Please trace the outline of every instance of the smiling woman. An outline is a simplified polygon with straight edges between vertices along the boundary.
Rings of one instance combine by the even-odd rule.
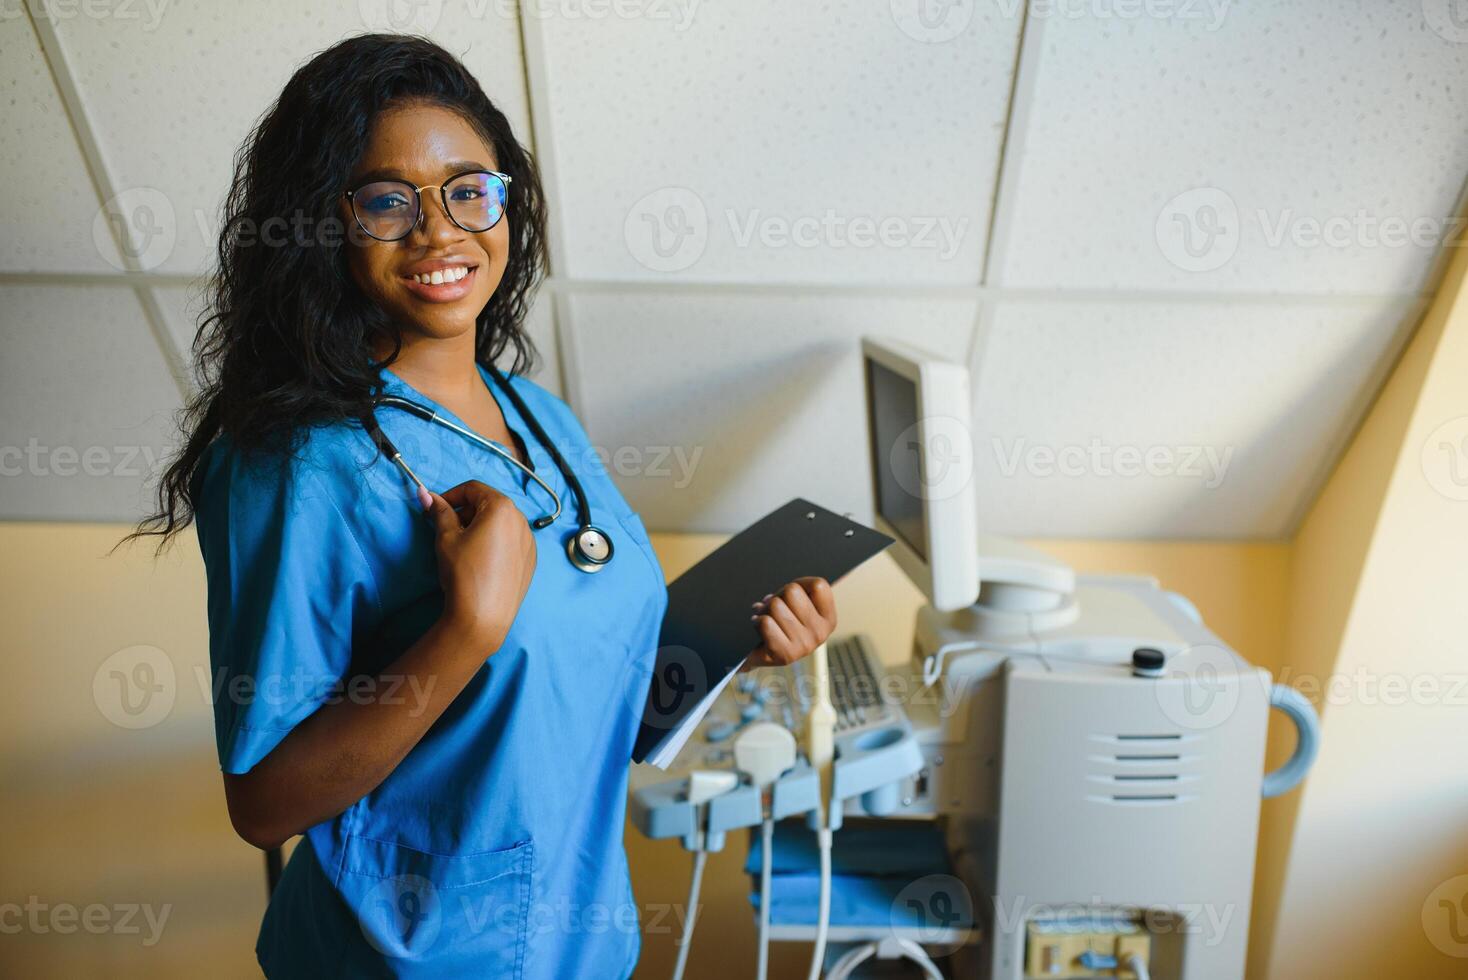
[[[287,449],[308,426],[356,418],[380,380],[376,363],[413,338],[397,326],[420,319],[437,336],[466,331],[477,361],[497,364],[509,353],[508,372],[522,375],[534,367],[534,350],[522,327],[533,291],[545,268],[545,206],[538,171],[504,115],[457,60],[426,39],[363,34],[320,53],[297,71],[241,149],[227,201],[205,318],[194,344],[201,395],[190,408],[187,445],[160,485],[160,510],[142,529],[169,537],[192,520],[191,477],[206,447],[223,432],[243,449]],[[474,169],[502,174],[505,197],[497,221],[484,233],[469,233],[446,218],[443,197],[430,191],[417,214],[412,236],[380,243],[359,224],[352,205],[363,185],[382,178],[426,189]],[[428,300],[439,298],[409,289],[410,277],[452,263],[469,270],[468,290],[433,310]],[[282,223],[305,231],[264,242],[249,232]]]
[[[510,222],[503,220],[513,175],[494,170],[494,150],[458,113],[430,103],[408,102],[382,112],[376,121],[365,152],[343,198],[342,209],[373,242],[397,243],[416,235],[425,243],[421,249],[380,248],[369,243],[351,250],[350,267],[357,286],[379,306],[405,320],[422,321],[430,333],[439,337],[464,333],[464,320],[485,307],[503,278],[509,254]]]
[[[544,267],[545,211],[534,163],[472,76],[449,54],[422,38],[365,34],[322,52],[298,71],[245,146],[231,192],[207,314],[195,344],[201,391],[189,408],[187,442],[160,485],[160,511],[138,530],[166,540],[195,520],[207,577],[216,741],[230,817],[241,838],[266,849],[303,834],[268,905],[256,952],[270,977],[341,975],[546,977],[630,975],[641,948],[622,839],[628,765],[649,682],[668,593],[645,529],[594,455],[584,428],[566,404],[525,376],[534,351],[522,328],[530,294]],[[835,626],[834,598],[824,579],[802,579],[757,602],[749,633],[752,664],[789,664],[822,644]],[[629,542],[618,562],[575,560],[587,529],[608,528]],[[265,244],[237,233],[284,217],[291,228],[335,228],[337,235],[303,234]],[[565,909],[593,910],[585,922],[563,920]]]

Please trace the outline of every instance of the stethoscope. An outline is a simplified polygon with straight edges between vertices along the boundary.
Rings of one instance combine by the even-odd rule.
[[[598,572],[612,560],[614,549],[610,537],[591,522],[589,502],[577,476],[548,437],[517,392],[494,366],[486,366],[489,372],[508,396],[535,436],[550,454],[560,472],[576,496],[578,529],[566,542],[566,552],[573,566],[585,573]],[[501,446],[450,420],[439,416],[431,407],[395,395],[381,395],[372,399],[372,406],[362,420],[368,435],[386,458],[401,468],[411,481],[426,492],[428,488],[409,467],[399,451],[377,424],[375,410],[381,407],[397,408],[428,422],[443,426],[498,456],[524,473],[544,490],[554,502],[553,512],[531,520],[531,526],[537,530],[550,526],[558,519],[562,509],[561,498],[534,470],[523,464]]]

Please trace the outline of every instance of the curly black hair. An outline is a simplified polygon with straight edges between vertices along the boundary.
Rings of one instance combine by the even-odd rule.
[[[411,35],[362,34],[333,45],[299,68],[236,154],[217,247],[217,268],[207,281],[205,308],[193,345],[197,391],[182,413],[183,446],[172,458],[157,487],[158,512],[143,519],[130,537],[158,535],[160,548],[194,520],[194,478],[212,441],[224,434],[242,451],[292,453],[309,427],[359,418],[380,383],[380,367],[393,362],[401,348],[400,327],[361,292],[350,275],[343,236],[275,236],[265,248],[258,230],[273,227],[342,228],[337,202],[364,151],[374,119],[385,109],[416,103],[437,105],[460,114],[493,149],[499,169],[511,177],[508,211],[513,220],[504,278],[476,320],[476,359],[489,366],[511,349],[510,373],[525,373],[537,357],[523,324],[533,293],[546,269],[546,208],[537,167],[528,151],[518,143],[506,118],[456,57],[427,39]],[[384,361],[374,362],[371,352],[385,346],[394,352]]]

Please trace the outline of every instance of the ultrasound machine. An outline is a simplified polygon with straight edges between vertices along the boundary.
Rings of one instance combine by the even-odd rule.
[[[1244,971],[1260,799],[1286,793],[1303,779],[1315,757],[1320,726],[1309,701],[1252,665],[1209,630],[1191,601],[1140,575],[1082,575],[1032,547],[983,533],[975,480],[975,432],[968,370],[896,340],[868,338],[862,343],[871,472],[877,527],[892,536],[895,561],[925,594],[905,664],[889,668],[866,635],[839,636],[794,668],[751,671],[725,689],[668,770],[634,767],[629,812],[633,825],[650,838],[676,838],[694,854],[693,909],[705,854],[746,838],[763,978],[770,941],[813,943],[809,977],[917,975],[1000,979],[1113,977],[1161,980],[1240,980]],[[1282,710],[1298,731],[1293,756],[1277,772],[1263,773],[1269,708]],[[692,934],[684,934],[676,977],[683,971]]]

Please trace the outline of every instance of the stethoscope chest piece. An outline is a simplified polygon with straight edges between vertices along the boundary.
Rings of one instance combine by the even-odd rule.
[[[593,573],[599,571],[609,563],[613,555],[613,547],[610,537],[594,525],[584,524],[575,531],[567,540],[566,548],[568,556],[575,567],[584,572]]]

